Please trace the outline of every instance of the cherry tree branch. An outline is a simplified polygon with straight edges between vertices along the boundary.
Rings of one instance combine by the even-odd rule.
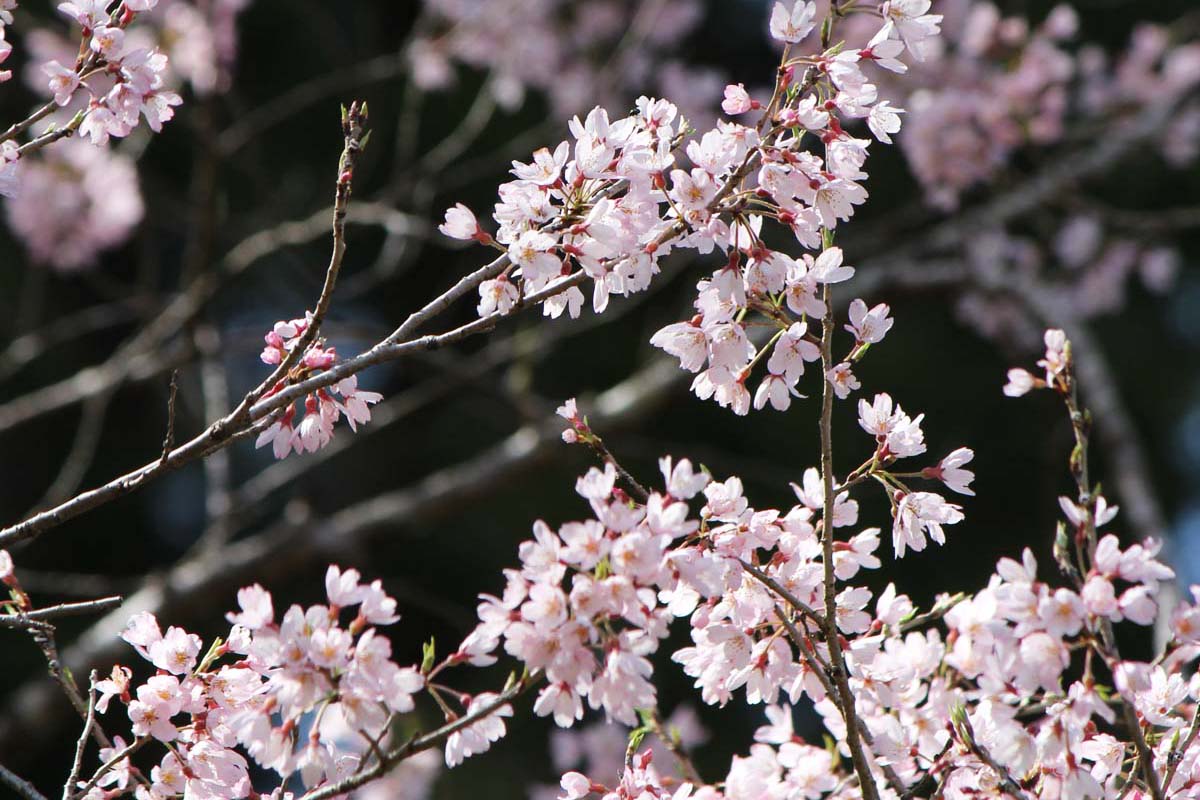
[[[468,501],[488,495],[563,451],[560,419],[527,425],[467,461],[433,472],[414,485],[362,500],[322,519],[295,522],[285,519],[264,530],[214,550],[198,551],[163,574],[150,577],[143,588],[127,597],[121,607],[94,624],[63,652],[63,660],[77,671],[93,668],[105,669],[128,656],[129,648],[119,637],[130,616],[143,610],[180,625],[194,619],[205,603],[231,598],[238,587],[255,580],[267,585],[309,565],[332,558],[347,559],[364,552],[378,533],[418,527],[436,518],[459,511]],[[679,384],[682,372],[664,360],[659,360],[587,402],[591,421],[613,431],[629,428],[664,401]],[[9,707],[0,716],[0,751],[21,742],[18,752],[33,753],[38,744],[52,738],[60,727],[52,722],[63,710],[60,697],[51,684],[35,679],[12,693]]]
[[[60,604],[18,614],[0,615],[0,625],[15,628],[37,627],[37,625],[29,626],[26,622],[44,623],[48,620],[70,616],[79,616],[107,612],[117,607],[122,601],[121,597],[115,596],[81,602]]]
[[[64,785],[62,796],[62,800],[69,800],[72,794],[72,788],[78,779],[82,766],[83,758],[87,743],[90,737],[92,727],[95,723],[96,699],[94,688],[97,678],[97,672],[93,670],[90,676],[87,713],[82,732],[77,742],[74,758],[71,771]]]
[[[837,595],[834,568],[834,514],[835,498],[833,465],[832,422],[834,391],[830,373],[833,368],[832,341],[835,324],[834,311],[829,285],[825,283],[823,296],[826,312],[822,321],[821,352],[822,378],[822,404],[820,422],[821,468],[823,487],[822,536],[825,602],[824,627],[833,669],[833,680],[837,689],[838,705],[846,724],[846,740],[863,795],[864,800],[878,800],[879,794],[862,745],[854,696],[850,687],[837,624]]]

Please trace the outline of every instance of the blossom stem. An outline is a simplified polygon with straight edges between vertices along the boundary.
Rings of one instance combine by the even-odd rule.
[[[704,785],[704,782],[690,757],[684,749],[680,741],[669,731],[667,730],[656,706],[648,716],[648,722],[651,729],[678,760],[685,778],[695,785]]]
[[[1182,741],[1173,746],[1167,758],[1168,766],[1162,781],[1162,785],[1169,792],[1171,783],[1179,766],[1183,760],[1183,756],[1191,747],[1200,732],[1200,703],[1198,703],[1194,711],[1190,726],[1186,735]]]
[[[1078,503],[1084,514],[1083,530],[1088,562],[1094,562],[1096,549],[1095,510],[1096,496],[1091,487],[1088,464],[1088,440],[1091,421],[1090,414],[1080,407],[1070,349],[1068,344],[1061,392],[1068,411],[1076,442],[1070,457],[1069,468],[1077,486]],[[1122,718],[1133,740],[1147,788],[1153,800],[1163,800],[1164,795],[1154,764],[1154,760],[1136,712],[1129,700],[1119,693],[1122,700]],[[1100,648],[1099,653],[1104,659],[1110,670],[1114,670],[1121,660],[1111,621],[1106,618],[1100,618],[1097,625],[1101,640],[1091,646]],[[1090,563],[1080,563],[1081,574],[1087,574]]]
[[[648,502],[650,495],[649,491],[629,472],[619,462],[607,447],[599,436],[593,432],[585,438],[587,444],[602,461],[612,465],[621,479],[631,491],[634,497],[639,503],[644,504]]]
[[[829,696],[837,696],[838,693],[830,678],[827,666],[820,661],[813,650],[805,646],[804,641],[793,623],[777,605],[775,609],[776,614],[799,653],[805,660],[809,669],[818,679]],[[880,764],[886,779],[896,793],[902,797],[907,797],[904,782],[889,764]],[[873,738],[863,720],[856,720],[859,732],[868,745],[873,747]]]
[[[834,533],[833,521],[835,500],[833,467],[832,420],[834,394],[832,382],[826,377],[833,367],[832,344],[835,323],[829,284],[824,284],[823,301],[826,309],[822,326],[821,350],[823,385],[820,427],[821,455],[821,468],[823,487],[822,537],[825,599],[825,631],[840,708],[846,723],[846,739],[864,800],[879,800],[878,790],[862,747],[859,724],[837,627],[837,597],[833,555]]]

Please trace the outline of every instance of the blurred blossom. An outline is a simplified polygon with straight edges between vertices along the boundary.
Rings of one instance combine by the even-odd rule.
[[[79,269],[95,262],[99,254],[124,242],[142,218],[144,209],[135,166],[131,159],[107,147],[94,146],[80,139],[68,139],[21,161],[22,176],[21,201],[6,203],[7,224],[28,250],[33,260],[64,271]]]
[[[89,128],[86,121],[79,138],[59,143],[21,161],[21,202],[6,204],[6,216],[10,227],[36,261],[67,272],[93,265],[100,253],[123,244],[143,217],[143,203],[133,161],[103,143],[111,131],[91,134],[100,147],[81,142]],[[121,32],[117,45],[123,53],[159,50],[167,56],[162,74],[164,93],[188,87],[198,95],[227,89],[236,49],[236,18],[249,0],[216,0],[200,5],[174,0],[139,15],[139,24]],[[23,42],[28,55],[23,77],[27,87],[45,98],[52,93],[43,64],[74,64],[78,47],[68,36],[68,29],[36,28],[25,32]],[[66,92],[60,101],[64,106],[41,124],[62,126],[87,106],[90,97],[103,97],[115,84],[111,75],[99,74],[87,79],[87,91]],[[179,102],[177,97],[166,108],[161,120],[170,119],[169,106]],[[11,178],[14,167],[9,167],[0,178]],[[11,195],[6,186],[0,186],[0,194]]]
[[[597,0],[585,4],[553,0],[431,0],[425,4],[425,35],[418,37],[408,49],[414,83],[426,91],[443,89],[454,83],[456,62],[491,73],[490,90],[499,105],[510,110],[524,103],[526,89],[546,93],[556,115],[570,115],[595,105],[619,108],[640,92],[670,95],[687,114],[713,111],[726,81],[710,69],[698,69],[675,61],[678,47],[703,18],[703,5],[697,0],[665,0],[653,3],[628,0]]]
[[[1097,46],[1078,42],[1078,13],[1061,4],[1038,26],[1018,17],[1005,17],[996,4],[974,0],[944,0],[934,9],[944,16],[945,37],[937,40],[924,62],[913,64],[907,74],[881,81],[880,94],[909,111],[900,141],[913,172],[925,190],[928,202],[937,207],[953,211],[965,190],[994,180],[1018,150],[1028,145],[1053,145],[1085,117],[1117,117],[1161,100],[1166,95],[1183,92],[1200,81],[1200,42],[1175,42],[1163,26],[1144,24],[1136,26],[1125,49],[1112,58]],[[1194,99],[1181,105],[1162,140],[1164,155],[1175,167],[1185,166],[1197,157],[1200,140],[1200,107]],[[862,46],[874,28],[867,15],[853,15],[840,30],[850,46]]]
[[[442,770],[442,761],[440,752],[436,749],[430,749],[418,753],[406,759],[380,779],[368,784],[351,795],[356,800],[425,800],[431,796],[433,787]]]
[[[1054,243],[1055,252],[1059,260],[1067,267],[1077,268],[1082,266],[1095,255],[1103,240],[1103,230],[1099,221],[1094,215],[1079,215],[1068,219],[1059,231]]]
[[[1149,290],[1159,293],[1166,292],[1174,283],[1181,266],[1181,257],[1176,249],[1169,247],[1156,247],[1145,252],[1139,263],[1139,273],[1143,283]]]

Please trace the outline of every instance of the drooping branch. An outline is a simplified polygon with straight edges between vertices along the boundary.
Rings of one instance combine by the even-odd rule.
[[[837,691],[838,707],[846,723],[846,741],[864,800],[878,800],[878,791],[863,748],[854,695],[849,684],[848,673],[842,650],[837,623],[837,594],[834,570],[834,532],[835,480],[833,469],[832,423],[834,392],[831,372],[835,366],[832,351],[832,341],[835,323],[831,292],[826,283],[823,298],[826,311],[822,322],[821,351],[822,379],[822,402],[820,420],[821,475],[823,486],[823,505],[821,525],[821,539],[823,554],[825,610],[824,615],[825,633],[833,669],[833,681]]]

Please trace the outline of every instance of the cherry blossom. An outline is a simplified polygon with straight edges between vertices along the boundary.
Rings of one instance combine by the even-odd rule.
[[[270,443],[276,459],[282,459],[290,453],[314,452],[332,441],[335,423],[344,416],[353,432],[359,425],[371,421],[370,407],[382,400],[382,394],[359,389],[357,376],[353,374],[327,388],[304,397],[304,417],[296,424],[295,404],[290,404],[258,435],[255,445],[258,449]],[[263,363],[274,366],[282,364],[298,346],[312,322],[311,312],[304,317],[276,323],[264,337],[266,346],[260,356]],[[297,369],[304,370],[304,375],[329,368],[337,362],[335,348],[326,347],[323,340],[317,339],[309,344],[301,357]],[[263,397],[267,397],[285,388],[286,380],[280,380]]]

